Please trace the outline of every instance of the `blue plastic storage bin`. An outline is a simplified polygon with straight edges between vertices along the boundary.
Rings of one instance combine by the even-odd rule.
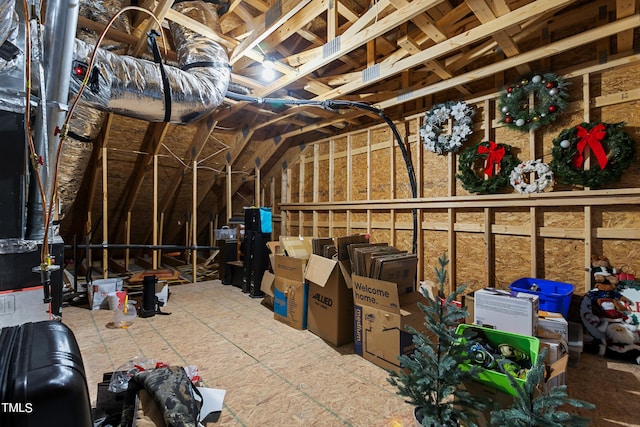
[[[513,282],[509,287],[512,292],[522,292],[539,295],[539,306],[540,310],[560,313],[567,318],[572,295],[575,287],[571,284],[534,278],[522,278]]]

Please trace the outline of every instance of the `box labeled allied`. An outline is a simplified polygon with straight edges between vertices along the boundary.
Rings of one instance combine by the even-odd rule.
[[[353,295],[344,278],[341,270],[338,261],[317,255],[310,255],[305,272],[305,278],[308,283],[309,291],[307,322],[307,329],[333,345],[340,346],[353,342],[353,314],[354,310]]]
[[[539,303],[539,299],[537,295],[525,293],[516,293],[490,288],[485,288],[476,291],[474,294],[474,323],[477,325],[525,335],[533,336],[536,332]]]
[[[280,255],[275,255],[274,260],[274,272],[275,276],[273,286],[274,302],[273,300],[274,314],[274,318],[294,328],[302,330],[307,328],[307,309],[308,287],[304,280],[304,273],[307,259],[303,259]]]
[[[354,275],[352,276],[354,305],[354,342],[355,352],[373,363],[387,370],[401,371],[398,357],[402,354],[411,354],[414,349],[412,335],[406,330],[407,326],[411,326],[420,331],[426,332],[424,324],[424,314],[417,305],[418,301],[427,304],[425,297],[419,292],[399,294],[397,284]]]

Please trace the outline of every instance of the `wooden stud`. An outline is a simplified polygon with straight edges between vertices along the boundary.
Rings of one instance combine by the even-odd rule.
[[[334,183],[335,169],[335,140],[330,138],[329,143],[329,181],[328,185],[329,189],[329,203],[334,203],[334,195],[335,187]],[[334,230],[334,210],[332,209],[328,212],[329,218],[329,223],[328,227],[330,237],[333,236]]]
[[[193,172],[192,187],[192,228],[191,226],[192,234],[192,244],[194,247],[192,250],[193,274],[193,283],[197,283],[197,249],[194,249],[197,245],[197,161],[195,158],[192,163]]]
[[[232,176],[231,165],[227,163],[226,168],[226,195],[227,219],[226,223],[228,224],[229,221],[233,215],[232,206]]]
[[[367,180],[366,184],[367,190],[367,201],[372,199],[373,172],[372,161],[372,133],[371,129],[367,129],[367,147],[366,145],[367,153],[367,177],[366,175]],[[372,213],[371,209],[367,209],[367,233],[371,235],[372,229]]]
[[[313,202],[316,203],[319,201],[319,173],[313,173]],[[319,144],[313,144],[313,170],[318,172],[319,168]],[[318,221],[318,212],[314,210],[313,213],[313,236],[319,236]]]
[[[103,145],[102,152],[102,189],[103,217],[102,219],[103,243],[108,243],[108,233],[109,229],[108,212],[108,185],[107,178],[108,180],[107,147]],[[108,249],[104,248],[102,260],[103,278],[108,279]]]
[[[129,211],[128,213],[127,211],[126,230],[126,240],[125,242],[127,246],[130,245],[131,241],[131,211]],[[127,247],[125,250],[125,256],[124,265],[125,271],[129,271],[129,265],[130,249]]]
[[[158,239],[158,184],[159,180],[158,173],[158,157],[157,153],[154,153],[153,158],[153,197],[152,228],[152,239],[153,245],[157,245]],[[158,264],[159,256],[158,252],[155,248],[152,252],[152,265],[154,270],[158,269]]]
[[[584,251],[583,255],[584,259],[585,271],[584,283],[587,285],[585,289],[587,291],[591,289],[591,271],[589,270],[591,266],[591,257],[593,249],[592,220],[592,210],[591,206],[584,206]],[[591,118],[590,99],[590,77],[588,73],[583,76],[583,92],[582,90],[584,111],[583,112],[584,121],[589,122]],[[585,170],[590,167],[590,150],[587,144],[585,148],[584,153],[585,158],[584,165]]]
[[[305,203],[304,193],[305,189],[305,172],[306,156],[303,154],[300,155],[299,173],[299,177],[300,177],[298,189],[299,194],[298,195],[300,203]],[[298,235],[303,237],[304,233],[304,212],[298,212]]]

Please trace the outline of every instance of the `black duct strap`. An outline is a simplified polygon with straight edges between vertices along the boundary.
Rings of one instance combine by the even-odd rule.
[[[6,61],[10,61],[14,59],[18,55],[20,51],[18,47],[17,47],[9,41],[5,39],[5,41],[0,47],[0,58]]]
[[[73,139],[84,143],[91,143],[94,141],[93,140],[87,137],[85,137],[75,133],[76,132],[69,131],[67,135]]]
[[[148,33],[148,41],[152,51],[155,63],[159,64],[161,75],[164,92],[165,104],[165,109],[164,122],[169,122],[171,115],[171,90],[164,65],[163,64],[161,54],[156,39],[156,37],[160,34],[154,30],[153,30]]]
[[[205,67],[207,68],[222,67],[226,67],[231,68],[230,64],[229,64],[225,62],[203,61],[197,61],[199,62],[195,62],[188,64],[186,64],[180,68],[183,71],[188,71],[189,69],[196,68],[201,68]]]

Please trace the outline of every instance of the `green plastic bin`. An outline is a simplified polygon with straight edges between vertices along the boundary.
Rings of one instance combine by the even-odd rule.
[[[533,365],[538,357],[540,342],[538,338],[474,325],[464,324],[460,324],[456,330],[456,334],[463,335],[464,331],[469,328],[473,328],[483,332],[492,346],[496,347],[500,344],[508,344],[515,348],[524,351],[530,358]],[[481,369],[477,379],[477,381],[514,396],[518,394],[511,384],[507,375],[497,371],[486,369]],[[518,384],[523,385],[526,379],[514,378]],[[462,367],[469,369],[470,365],[466,364]]]

